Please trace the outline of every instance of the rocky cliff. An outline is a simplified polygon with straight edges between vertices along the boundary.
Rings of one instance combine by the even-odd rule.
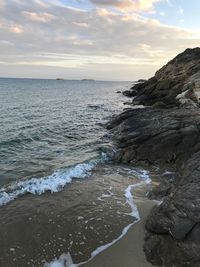
[[[112,131],[115,143],[118,148],[116,156],[116,160],[123,162],[136,163],[145,163],[168,167],[173,167],[176,171],[175,180],[169,182],[167,179],[162,182],[160,186],[151,193],[151,197],[158,197],[162,198],[162,204],[154,208],[148,218],[146,225],[146,238],[144,248],[147,259],[155,265],[180,267],[187,266],[195,267],[200,266],[200,152],[200,111],[199,107],[200,89],[200,48],[194,48],[185,50],[166,65],[156,72],[155,76],[144,82],[135,85],[130,91],[129,95],[133,98],[132,105],[143,105],[147,107],[141,109],[133,108],[129,109],[113,119],[107,127]]]
[[[134,96],[133,104],[152,105],[158,103],[162,103],[164,108],[164,104],[170,106],[176,105],[181,101],[183,105],[185,97],[199,102],[200,94],[199,90],[200,84],[200,48],[195,48],[193,49],[187,49],[182,53],[177,56],[166,65],[156,72],[155,76],[151,78],[143,83],[140,83],[131,88],[129,96]]]

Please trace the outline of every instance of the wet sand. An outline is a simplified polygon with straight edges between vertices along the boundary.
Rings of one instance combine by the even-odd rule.
[[[52,194],[50,192],[40,195],[27,194],[17,198],[6,205],[0,207],[0,266],[19,267],[43,267],[45,262],[50,262],[64,253],[70,253],[74,263],[80,263],[88,260],[92,252],[118,238],[123,230],[137,219],[137,205],[146,199],[145,195],[151,185],[146,183],[151,175],[148,171],[141,170],[118,165],[105,164],[102,166],[97,167],[88,179],[74,179],[73,183],[69,184],[58,193]]]
[[[141,267],[149,267],[154,266],[146,261],[145,256],[143,250],[144,237],[145,229],[144,224],[145,226],[145,221],[151,209],[155,204],[155,202],[149,200],[139,201],[137,204],[141,219],[140,221],[132,226],[124,237],[112,246],[98,255],[92,260],[88,263],[81,266],[86,267]]]

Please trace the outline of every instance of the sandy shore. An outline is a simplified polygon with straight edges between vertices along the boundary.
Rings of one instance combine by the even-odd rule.
[[[146,218],[148,215],[155,202],[147,200],[143,200],[145,201],[137,202],[137,206],[140,214],[141,220],[130,228],[127,234],[120,240],[112,246],[98,255],[92,260],[88,263],[81,266],[85,267],[151,267],[152,265],[146,261],[145,256],[143,251],[144,233],[145,231],[144,226]]]

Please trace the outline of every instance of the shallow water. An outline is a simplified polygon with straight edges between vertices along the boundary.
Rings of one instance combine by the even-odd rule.
[[[149,173],[144,170],[113,164],[104,153],[100,153],[100,148],[110,145],[110,135],[102,125],[114,114],[121,112],[126,98],[115,92],[130,87],[130,83],[78,81],[30,80],[18,79],[0,79],[0,170],[0,241],[0,266],[19,267],[43,267],[46,262],[50,262],[64,253],[70,253],[74,263],[80,263],[86,261],[113,242],[132,224],[139,219],[136,202],[144,196],[135,196],[134,201],[132,196],[136,187],[142,187],[149,183]]]
[[[2,266],[15,267],[17,262],[20,266],[34,266],[43,267],[45,261],[49,262],[55,258],[58,258],[61,254],[69,252],[74,262],[78,263],[86,261],[91,257],[91,253],[97,248],[109,243],[118,238],[125,227],[138,219],[137,208],[131,197],[130,193],[135,191],[129,185],[144,186],[149,173],[135,168],[132,173],[123,166],[115,166],[108,164],[104,164],[106,165],[97,167],[89,178],[82,180],[75,180],[61,191],[55,194],[47,193],[40,196],[36,196],[31,194],[21,197],[0,208],[0,234],[1,238],[0,249],[0,261]]]

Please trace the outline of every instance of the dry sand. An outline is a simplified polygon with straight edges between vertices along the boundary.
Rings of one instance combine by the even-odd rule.
[[[112,246],[98,255],[88,263],[83,265],[83,267],[149,267],[154,266],[146,261],[145,256],[143,251],[144,235],[145,230],[144,226],[146,218],[148,215],[151,209],[156,203],[147,199],[140,202],[137,202],[137,206],[140,214],[141,220],[130,228],[128,232],[125,236]]]

